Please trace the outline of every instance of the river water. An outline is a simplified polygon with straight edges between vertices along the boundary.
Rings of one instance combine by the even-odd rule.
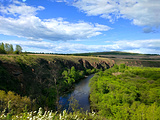
[[[71,97],[72,97],[78,101],[79,107],[77,108],[83,108],[84,111],[89,111],[90,113],[90,109],[89,96],[90,92],[89,81],[94,75],[93,73],[92,75],[90,75],[86,78],[82,80],[78,83],[76,84],[74,89],[73,92],[72,92],[65,96],[61,97],[60,96],[60,100],[59,102],[63,107],[63,109],[68,109],[70,101],[69,103],[69,100]]]

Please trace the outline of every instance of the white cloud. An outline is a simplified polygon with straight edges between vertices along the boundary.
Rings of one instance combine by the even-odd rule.
[[[109,19],[112,23],[115,19],[122,18],[128,19],[132,20],[132,23],[139,26],[143,26],[158,27],[160,26],[160,0],[111,0],[77,0],[73,5],[78,8],[82,11],[86,13],[88,15],[92,15],[96,16],[98,15],[104,18]]]
[[[24,37],[28,39],[37,40],[41,40],[46,39],[54,41],[61,40],[73,40],[87,38],[95,36],[102,34],[101,32],[104,31],[111,29],[110,27],[104,25],[88,23],[84,22],[71,23],[63,20],[62,18],[54,19],[56,18],[50,19],[40,19],[40,18],[36,16],[38,10],[42,10],[46,9],[42,6],[35,7],[31,6],[28,6],[24,3],[19,2],[15,0],[13,3],[8,6],[0,6],[0,11],[2,14],[0,17],[0,34],[17,36],[20,37]]]
[[[54,53],[77,53],[92,52],[109,51],[120,51],[133,52],[142,53],[149,54],[147,53],[154,54],[160,54],[160,39],[152,39],[148,40],[135,40],[131,41],[127,40],[123,41],[118,41],[104,45],[91,45],[77,44],[65,42],[55,43],[57,42],[49,43],[51,42],[39,41],[22,41],[12,40],[6,42],[16,45],[17,44],[18,44],[22,46],[24,51],[29,51]],[[0,42],[2,42],[1,40]],[[4,40],[3,42],[5,42]]]
[[[6,15],[21,16],[25,16],[36,15],[38,10],[42,10],[46,9],[42,6],[38,6],[36,9],[36,7],[28,6],[24,3],[22,3],[16,0],[14,0],[12,4],[10,4],[7,6],[0,6],[0,12],[5,16]]]
[[[155,49],[160,50],[160,39],[150,39],[148,40],[139,40],[127,41],[129,40],[119,41],[118,41],[114,43],[118,45],[122,48],[121,49],[129,50],[130,48],[130,50],[133,49],[145,48],[146,49]]]

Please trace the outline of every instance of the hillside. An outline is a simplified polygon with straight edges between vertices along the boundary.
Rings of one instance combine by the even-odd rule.
[[[0,58],[0,73],[1,81],[0,88],[1,90],[10,91],[8,90],[14,91],[19,94],[29,96],[31,91],[30,87],[35,85],[38,84],[48,84],[49,79],[53,79],[56,75],[58,79],[62,77],[62,72],[67,69],[71,69],[72,66],[74,66],[76,70],[83,71],[87,69],[94,69],[92,68],[100,69],[104,70],[104,69],[112,67],[114,64],[118,64],[118,65],[123,63],[127,65],[128,66],[134,66],[155,67],[160,67],[160,56],[158,55],[144,55],[135,53],[135,54],[126,53],[120,52],[103,52],[103,56],[102,53],[95,53],[100,57],[86,56],[62,55],[39,54],[9,55],[1,55]],[[54,73],[55,75],[52,74]]]
[[[109,68],[113,66],[113,61],[107,58],[91,57],[70,56],[56,55],[43,55],[38,54],[34,55],[30,54],[31,55],[1,55],[0,58],[0,90],[4,90],[6,92],[11,91],[22,96],[28,96],[32,101],[33,99],[36,104],[35,108],[42,107],[46,109],[56,109],[56,100],[59,95],[57,94],[62,94],[72,88],[73,87],[68,85],[63,81],[65,81],[63,77],[62,72],[67,69],[69,73],[74,65],[75,70],[80,74],[78,79],[79,79],[89,72],[93,72],[97,69],[104,69]]]

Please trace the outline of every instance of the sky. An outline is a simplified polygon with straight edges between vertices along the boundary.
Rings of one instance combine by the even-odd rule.
[[[153,54],[160,54],[160,0],[0,0],[0,42],[13,44],[14,46],[17,44],[23,47],[23,51],[32,52],[57,53],[79,53],[94,52],[115,51],[132,52],[136,53]]]

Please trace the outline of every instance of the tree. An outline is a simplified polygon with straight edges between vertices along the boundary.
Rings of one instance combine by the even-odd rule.
[[[10,50],[10,44],[6,43],[5,44],[5,51],[8,53]]]
[[[0,52],[1,54],[5,54],[6,53],[4,43],[2,43],[4,42],[0,43]]]
[[[5,50],[4,44],[3,41],[0,45],[0,49]]]
[[[13,46],[14,45],[10,44],[10,53],[13,53],[14,51]]]
[[[15,53],[18,54],[22,52],[22,47],[20,45],[16,45],[16,49]]]
[[[76,80],[78,79],[78,75],[76,70],[74,66],[71,67],[70,77]]]
[[[14,49],[13,50],[13,45],[8,43],[5,43],[4,48],[4,50],[8,53],[13,53]],[[3,46],[2,47],[3,49]]]

